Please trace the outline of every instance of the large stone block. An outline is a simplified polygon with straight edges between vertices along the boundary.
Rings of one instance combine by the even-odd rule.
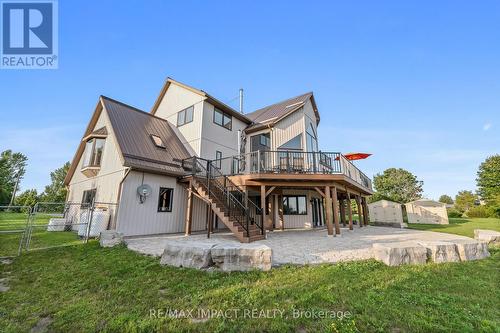
[[[460,258],[463,261],[483,259],[490,256],[488,249],[487,243],[471,239],[470,240],[466,239],[457,239],[452,241],[457,247]]]
[[[485,242],[489,244],[490,245],[494,245],[499,246],[500,244],[500,232],[491,230],[478,229],[474,229],[474,237],[476,240]]]
[[[123,234],[114,230],[105,230],[100,233],[100,246],[103,247],[113,247],[122,243],[123,241]]]
[[[256,269],[266,271],[270,270],[272,265],[272,249],[266,245],[252,244],[236,244],[219,244],[212,248],[211,253],[212,259],[215,265],[224,271],[246,271]]]
[[[380,243],[373,244],[373,248],[375,259],[381,261],[390,266],[398,266],[404,264],[425,264],[427,260],[427,249],[415,242],[407,241],[409,242]]]
[[[173,241],[167,243],[161,257],[160,264],[178,267],[184,267],[200,269],[209,267],[213,264],[211,256],[211,250],[214,245],[212,244],[197,242],[177,242]]]
[[[440,241],[419,241],[418,243],[424,247],[425,247],[427,251],[427,255],[430,261],[437,263],[450,262],[459,262],[460,258],[457,247],[454,243],[450,242]]]

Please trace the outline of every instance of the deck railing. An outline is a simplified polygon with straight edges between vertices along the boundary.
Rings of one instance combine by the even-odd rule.
[[[257,151],[245,154],[234,156],[213,161],[213,165],[219,169],[223,175],[260,174],[278,174],[282,173],[291,174],[343,174],[369,190],[373,189],[372,188],[371,180],[349,160],[345,156],[338,152],[307,152],[286,150],[288,151]]]

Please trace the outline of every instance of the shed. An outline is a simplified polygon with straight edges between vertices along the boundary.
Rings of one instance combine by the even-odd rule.
[[[420,199],[415,201],[409,202],[405,204],[406,210],[408,217],[408,223],[433,224],[449,224],[447,212],[446,208],[446,204],[432,200],[426,199]]]
[[[368,204],[370,219],[370,223],[378,225],[385,225],[399,227],[403,226],[403,217],[401,204],[396,202],[385,200],[381,200]]]

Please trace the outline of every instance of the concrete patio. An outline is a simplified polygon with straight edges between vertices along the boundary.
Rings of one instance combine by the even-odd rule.
[[[336,237],[328,236],[325,229],[290,230],[269,232],[266,239],[253,244],[266,245],[272,249],[272,262],[273,266],[285,264],[310,264],[331,263],[375,258],[372,244],[381,243],[428,242],[455,241],[474,241],[471,238],[450,234],[427,231],[368,226],[350,231],[346,228],[342,228],[341,235]],[[213,245],[218,244],[237,245],[245,248],[231,233],[215,233],[209,240],[205,234],[200,234],[188,236],[180,235],[169,235],[157,237],[131,238],[124,239],[129,249],[143,254],[161,257],[168,242],[181,242]]]

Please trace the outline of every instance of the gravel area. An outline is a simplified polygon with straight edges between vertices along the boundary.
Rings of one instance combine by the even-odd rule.
[[[341,236],[328,236],[325,229],[317,229],[276,231],[268,233],[266,240],[258,241],[257,243],[266,245],[272,248],[273,256],[273,265],[292,264],[313,264],[370,259],[374,257],[372,247],[373,243],[384,243],[410,241],[440,241],[462,239],[472,239],[467,237],[450,234],[418,230],[368,226],[350,231],[346,228],[341,228]],[[187,237],[183,235],[169,235],[153,237],[133,238],[124,239],[129,249],[144,254],[160,257],[166,244],[170,240],[181,241],[185,240],[189,242],[196,241],[212,244],[229,243],[241,244],[229,233],[213,234],[209,240],[205,234],[192,235]]]

